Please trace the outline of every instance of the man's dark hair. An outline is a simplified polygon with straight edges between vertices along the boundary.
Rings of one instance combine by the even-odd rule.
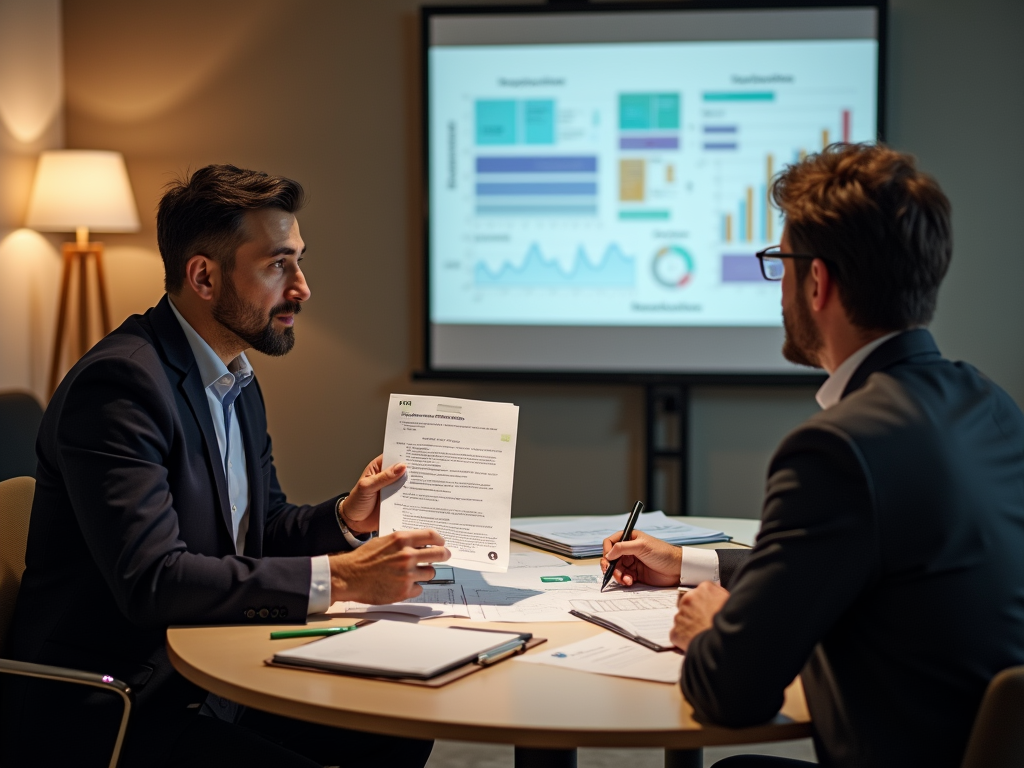
[[[948,268],[953,251],[949,201],[933,178],[917,170],[914,158],[881,145],[836,144],[789,167],[771,184],[772,199],[785,215],[791,251],[821,257],[837,285],[838,294],[852,322],[865,330],[894,331],[929,323],[936,307],[938,290]],[[794,260],[798,282],[802,284],[810,268],[809,260]]]
[[[277,208],[289,213],[296,213],[304,205],[304,191],[300,184],[290,179],[226,165],[210,165],[196,171],[189,177],[169,183],[158,207],[157,220],[157,236],[159,248],[165,267],[165,290],[170,293],[177,293],[184,284],[186,263],[195,254],[209,255],[229,273],[234,265],[235,251],[246,239],[243,221],[246,212],[267,208]]]

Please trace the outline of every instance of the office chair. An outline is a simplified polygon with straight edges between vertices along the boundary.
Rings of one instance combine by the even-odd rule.
[[[0,444],[0,481],[19,476],[34,476],[36,471],[35,441],[44,410],[32,395],[18,392],[0,393],[0,435],[4,436]]]
[[[0,482],[0,652],[2,652],[25,566],[25,556],[30,514],[36,481],[31,477],[17,477]],[[110,768],[116,768],[120,755],[133,703],[133,693],[126,684],[108,675],[54,666],[17,661],[0,658],[0,674],[17,675],[91,686],[121,696],[124,705],[122,718],[109,764]]]
[[[984,696],[975,721],[961,768],[1017,768],[1024,764],[1024,665],[1003,670],[991,680]]]

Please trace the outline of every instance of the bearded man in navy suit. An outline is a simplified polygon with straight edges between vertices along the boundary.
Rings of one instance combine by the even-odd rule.
[[[303,622],[338,599],[387,604],[421,593],[417,582],[433,578],[433,567],[421,565],[450,557],[436,531],[407,531],[376,538],[380,489],[402,476],[404,465],[383,468],[377,456],[350,490],[316,505],[291,505],[278,484],[261,390],[244,350],[282,356],[292,348],[296,318],[310,293],[300,266],[306,249],[295,215],[304,200],[300,184],[284,178],[222,165],[205,167],[170,187],[159,204],[157,227],[167,295],[143,316],[133,316],[89,351],[65,377],[47,408],[37,441],[38,469],[24,574],[7,652],[14,659],[108,673],[128,683],[137,695],[122,762],[129,766],[295,766],[373,764],[423,765],[433,743],[341,731],[252,710],[208,694],[179,675],[168,662],[164,636],[168,625]],[[106,765],[121,711],[116,698],[76,686],[20,678],[3,689],[3,754],[13,765]],[[30,738],[43,727],[56,738]]]

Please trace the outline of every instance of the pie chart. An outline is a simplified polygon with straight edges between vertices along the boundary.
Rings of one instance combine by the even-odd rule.
[[[682,288],[690,282],[694,271],[694,260],[688,251],[678,245],[667,245],[658,250],[653,260],[653,274],[658,283],[664,286],[672,288]]]

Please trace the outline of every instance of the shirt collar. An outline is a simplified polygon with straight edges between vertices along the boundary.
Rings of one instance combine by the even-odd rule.
[[[818,390],[815,397],[822,410],[830,408],[839,402],[846,387],[855,372],[870,353],[887,341],[904,332],[897,331],[885,335],[863,346],[841,363]]]
[[[224,396],[237,384],[241,389],[249,384],[253,376],[253,370],[245,354],[241,353],[226,366],[220,358],[180,313],[168,296],[170,306],[188,341],[196,361],[204,388],[212,390],[219,400],[223,400]]]

